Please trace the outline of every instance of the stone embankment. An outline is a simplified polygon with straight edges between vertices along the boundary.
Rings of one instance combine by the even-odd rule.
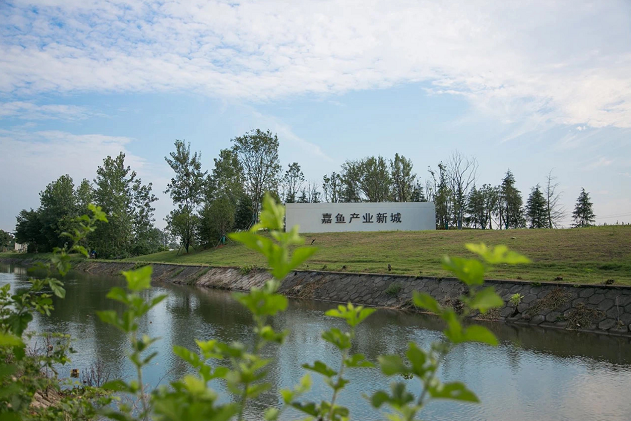
[[[490,280],[485,283],[492,286],[505,302],[504,307],[476,317],[483,319],[521,325],[537,325],[542,327],[619,335],[631,335],[631,287],[608,285],[579,285],[559,283],[535,283],[523,281],[500,281]],[[455,279],[371,274],[307,271],[297,271],[289,274],[280,286],[280,292],[290,297],[344,303],[349,301],[357,304],[415,311],[411,303],[413,291],[422,291],[430,294],[441,303],[458,309],[461,304],[459,298],[466,290],[465,285]],[[246,291],[255,286],[260,287],[271,277],[266,271],[258,269],[250,270],[235,268],[215,268],[204,266],[186,266],[162,264],[154,264],[154,280],[221,289]],[[77,269],[93,274],[112,275],[134,268],[134,263],[88,262],[78,264]],[[510,299],[519,293],[520,301]]]

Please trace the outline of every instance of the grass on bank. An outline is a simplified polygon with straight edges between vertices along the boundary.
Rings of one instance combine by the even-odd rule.
[[[533,263],[529,265],[497,266],[488,272],[488,279],[519,279],[536,282],[541,281],[560,281],[574,283],[602,283],[613,278],[617,285],[631,285],[631,226],[608,226],[577,229],[541,230],[483,230],[443,231],[303,234],[307,244],[313,243],[320,249],[301,269],[367,273],[386,273],[442,277],[448,275],[441,267],[441,256],[446,255],[468,257],[473,256],[464,247],[464,243],[485,243],[489,245],[506,244],[512,249],[531,258]],[[250,267],[266,267],[266,261],[259,255],[238,244],[230,242],[226,246],[205,250],[196,250],[189,253],[172,251],[131,258],[127,261],[184,264],[205,264],[213,266]],[[33,254],[0,253],[0,257],[33,258]],[[393,269],[388,273],[388,263]],[[38,258],[47,256],[39,253]]]
[[[631,285],[631,226],[607,226],[578,229],[538,230],[483,230],[443,231],[303,234],[308,245],[312,242],[320,249],[301,269],[371,273],[389,273],[428,276],[447,276],[447,272],[441,268],[441,257],[445,255],[469,257],[473,256],[464,247],[464,243],[485,243],[489,245],[505,244],[514,250],[531,258],[533,263],[529,265],[505,266],[494,267],[487,275],[489,279],[519,279],[531,281],[561,281],[575,283],[602,283],[613,278],[616,284]],[[197,250],[190,253],[171,251],[127,259],[133,261],[242,267],[251,266],[266,267],[266,262],[261,256],[238,244],[230,243],[226,246],[205,250]],[[388,272],[388,263],[393,270]]]

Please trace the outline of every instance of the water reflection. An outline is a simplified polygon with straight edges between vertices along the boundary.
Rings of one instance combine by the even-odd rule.
[[[441,420],[533,420],[631,420],[631,403],[627,396],[631,386],[631,344],[629,339],[523,327],[518,328],[502,324],[487,324],[501,340],[501,345],[496,348],[475,344],[460,346],[450,355],[441,372],[442,379],[464,381],[482,400],[482,405],[460,405],[449,402],[433,402],[424,413],[424,419]],[[153,385],[180,377],[189,368],[169,351],[174,344],[195,349],[195,339],[241,340],[247,343],[253,341],[251,320],[248,313],[231,299],[228,292],[159,284],[146,293],[147,299],[164,292],[169,297],[152,311],[140,327],[149,334],[163,337],[155,347],[160,353],[146,372],[146,381]],[[120,309],[120,305],[104,298],[109,288],[122,283],[120,279],[91,277],[76,274],[66,281],[67,295],[65,300],[55,300],[56,309],[49,318],[36,318],[33,327],[41,331],[58,331],[71,334],[78,353],[73,356],[73,364],[61,371],[66,375],[75,367],[83,370],[99,357],[116,377],[133,372],[124,355],[129,343],[123,334],[98,321],[95,310]],[[295,384],[305,372],[300,365],[317,359],[337,367],[339,357],[332,346],[320,339],[321,331],[332,326],[343,328],[343,322],[322,316],[332,305],[327,303],[293,300],[286,312],[273,319],[275,329],[288,329],[292,332],[283,348],[269,347],[265,353],[275,361],[270,368],[271,390],[258,398],[247,416],[254,421],[265,407],[278,404],[278,390]],[[373,362],[380,353],[403,353],[409,340],[425,346],[440,337],[440,322],[434,318],[381,309],[359,327],[354,352],[362,352]],[[341,403],[350,407],[354,420],[372,420],[380,418],[360,396],[388,386],[388,380],[376,370],[363,369],[350,372],[351,388],[341,396]],[[26,287],[24,269],[0,266],[0,283],[11,283],[15,289]],[[316,381],[307,398],[318,400],[330,394],[324,384],[313,376]],[[297,414],[287,413],[288,419],[296,418]]]

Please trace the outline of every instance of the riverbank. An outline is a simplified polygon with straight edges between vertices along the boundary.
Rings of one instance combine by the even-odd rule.
[[[511,249],[529,257],[533,262],[528,265],[499,265],[486,274],[491,279],[511,279],[537,282],[556,281],[585,284],[601,284],[608,281],[621,285],[631,285],[631,226],[607,226],[576,229],[465,230],[405,232],[343,233],[303,234],[307,243],[318,247],[318,252],[298,269],[359,273],[397,274],[428,277],[445,277],[449,274],[441,268],[442,255],[473,257],[464,247],[465,243],[485,243],[489,245],[505,244]],[[186,264],[234,267],[267,266],[264,258],[241,245],[229,242],[226,246],[188,253],[175,251],[136,257],[127,260],[135,262]]]
[[[572,285],[556,282],[535,283],[531,282],[489,280],[485,284],[493,286],[505,302],[504,307],[476,317],[489,321],[497,321],[520,325],[526,325],[617,335],[631,335],[631,287],[611,285]],[[442,304],[457,308],[460,304],[458,297],[463,294],[465,286],[453,278],[418,277],[399,275],[351,274],[347,273],[314,271],[295,271],[284,279],[279,291],[289,297],[340,303],[350,302],[363,305],[411,311],[418,311],[411,304],[412,292],[417,291],[429,293]],[[153,280],[227,290],[243,291],[262,286],[271,276],[266,270],[257,269],[233,268],[185,265],[153,264]],[[128,262],[112,262],[82,261],[75,269],[96,275],[118,275],[121,271],[135,268],[139,264]],[[518,305],[510,301],[513,294],[519,294],[523,297]]]

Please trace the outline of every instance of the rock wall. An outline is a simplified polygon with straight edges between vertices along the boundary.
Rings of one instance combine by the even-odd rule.
[[[473,317],[494,321],[504,321],[509,323],[619,335],[631,335],[631,287],[608,285],[581,285],[557,283],[534,283],[522,281],[503,281],[489,280],[486,285],[492,285],[505,302],[504,308],[494,310],[484,315],[477,314]],[[422,291],[430,294],[441,303],[458,309],[461,304],[459,298],[466,290],[466,286],[453,278],[433,278],[391,275],[339,273],[331,272],[297,271],[289,274],[280,286],[280,292],[290,297],[344,303],[349,301],[358,304],[416,311],[411,302],[413,291]],[[271,276],[266,271],[260,270],[245,271],[238,268],[215,268],[204,266],[185,266],[162,264],[154,264],[154,280],[222,289],[246,291],[255,286],[260,288]],[[94,274],[117,275],[120,271],[133,269],[136,265],[132,263],[86,262],[78,264],[77,269]],[[522,297],[518,305],[510,299],[516,294]]]

